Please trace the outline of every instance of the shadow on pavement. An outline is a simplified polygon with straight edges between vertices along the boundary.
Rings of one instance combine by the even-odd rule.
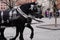
[[[46,25],[40,25],[35,27],[40,28],[50,30],[60,30],[60,24],[57,24],[57,27],[54,26],[54,24],[50,24]]]

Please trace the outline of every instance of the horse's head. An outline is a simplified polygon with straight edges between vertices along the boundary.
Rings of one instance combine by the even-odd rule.
[[[22,10],[26,15],[30,15],[29,14],[37,18],[41,18],[39,19],[43,18],[42,14],[39,13],[38,15],[38,8],[37,4],[33,3],[27,3],[29,4],[20,5],[22,6],[17,6],[13,7],[13,9],[17,9],[20,8],[21,9],[20,13],[20,15]],[[18,11],[19,11],[19,10],[18,9]],[[41,13],[42,13],[42,12],[41,11]],[[22,12],[22,14],[23,14],[23,13]]]
[[[37,5],[31,5],[30,11],[32,11],[32,15],[36,17],[37,18],[41,18],[39,19],[43,18],[41,7],[42,6],[40,6],[36,4]]]

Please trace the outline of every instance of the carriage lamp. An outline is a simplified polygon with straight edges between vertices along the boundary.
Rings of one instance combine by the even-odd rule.
[[[7,23],[9,23],[9,20],[7,18]]]
[[[2,20],[1,23],[4,23],[3,16],[3,11],[1,12],[1,16]]]
[[[16,9],[13,13],[13,18],[16,18],[16,13],[17,15],[16,11]]]
[[[9,19],[13,18],[12,17],[12,11],[10,11],[9,14]]]

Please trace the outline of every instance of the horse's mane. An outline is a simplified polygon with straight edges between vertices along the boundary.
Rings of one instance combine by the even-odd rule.
[[[29,14],[30,12],[30,15],[32,11],[30,10],[31,6],[32,5],[36,5],[35,2],[31,2],[33,3],[27,3],[20,6],[21,10],[27,14]]]

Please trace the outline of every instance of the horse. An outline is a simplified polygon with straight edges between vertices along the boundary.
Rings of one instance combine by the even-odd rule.
[[[31,8],[31,5],[34,5],[35,7],[36,3],[34,2],[33,3],[24,4],[24,5],[22,5],[19,7],[21,9],[20,11],[17,10],[18,13],[21,13],[20,11],[22,10],[23,11],[22,13],[24,12],[25,14],[27,14],[25,15],[26,16],[26,15],[32,15],[30,17],[28,16],[27,19],[24,20],[24,23],[23,20],[22,21],[23,24],[27,23],[27,25],[25,27],[22,27],[22,28],[21,27],[17,25],[19,27],[17,28],[17,34],[16,34],[16,37],[11,40],[15,40],[18,35],[18,34],[20,32],[20,40],[25,40],[23,39],[23,32],[25,27],[27,27],[30,28],[32,32],[31,32],[31,35],[30,35],[31,40],[33,39],[33,36],[34,36],[34,29],[32,28],[31,23],[33,18],[35,20],[33,17],[34,17],[36,18],[34,15],[34,12],[37,12],[37,10],[35,9],[32,10],[30,9]],[[37,18],[40,18],[40,19],[44,17],[41,14],[40,17],[38,15]],[[22,25],[21,22],[19,23],[20,20],[18,19],[18,23],[20,25],[20,24]],[[40,22],[37,19],[36,21]],[[34,7],[33,7],[34,8]],[[32,16],[32,17],[31,17]],[[23,19],[23,18],[22,18]],[[40,21],[41,22],[41,21]],[[21,28],[21,29],[20,29]],[[19,31],[20,30],[20,31]]]
[[[34,30],[31,25],[32,20],[29,16],[28,18],[24,20],[24,18],[19,19],[21,18],[17,19],[19,20],[15,20],[18,21],[17,28],[17,33],[15,37],[15,38],[14,38],[10,40],[15,40],[18,35],[19,35],[18,33],[20,32],[20,36],[20,40],[24,40],[23,37],[23,32],[25,27],[27,27],[31,29],[32,33],[31,31],[31,35],[30,38],[32,39],[34,35]],[[21,6],[20,7],[23,12],[27,15],[32,14],[32,11],[28,9],[30,8],[31,4],[35,5],[35,3],[28,3],[30,4],[25,4]],[[24,27],[25,23],[27,23],[27,25],[25,26]],[[19,13],[18,10],[17,12]],[[21,22],[19,23],[20,20]],[[21,27],[22,26],[21,28],[20,25],[21,24]],[[22,25],[21,23],[23,23]],[[21,20],[21,19],[22,19],[23,20]]]

